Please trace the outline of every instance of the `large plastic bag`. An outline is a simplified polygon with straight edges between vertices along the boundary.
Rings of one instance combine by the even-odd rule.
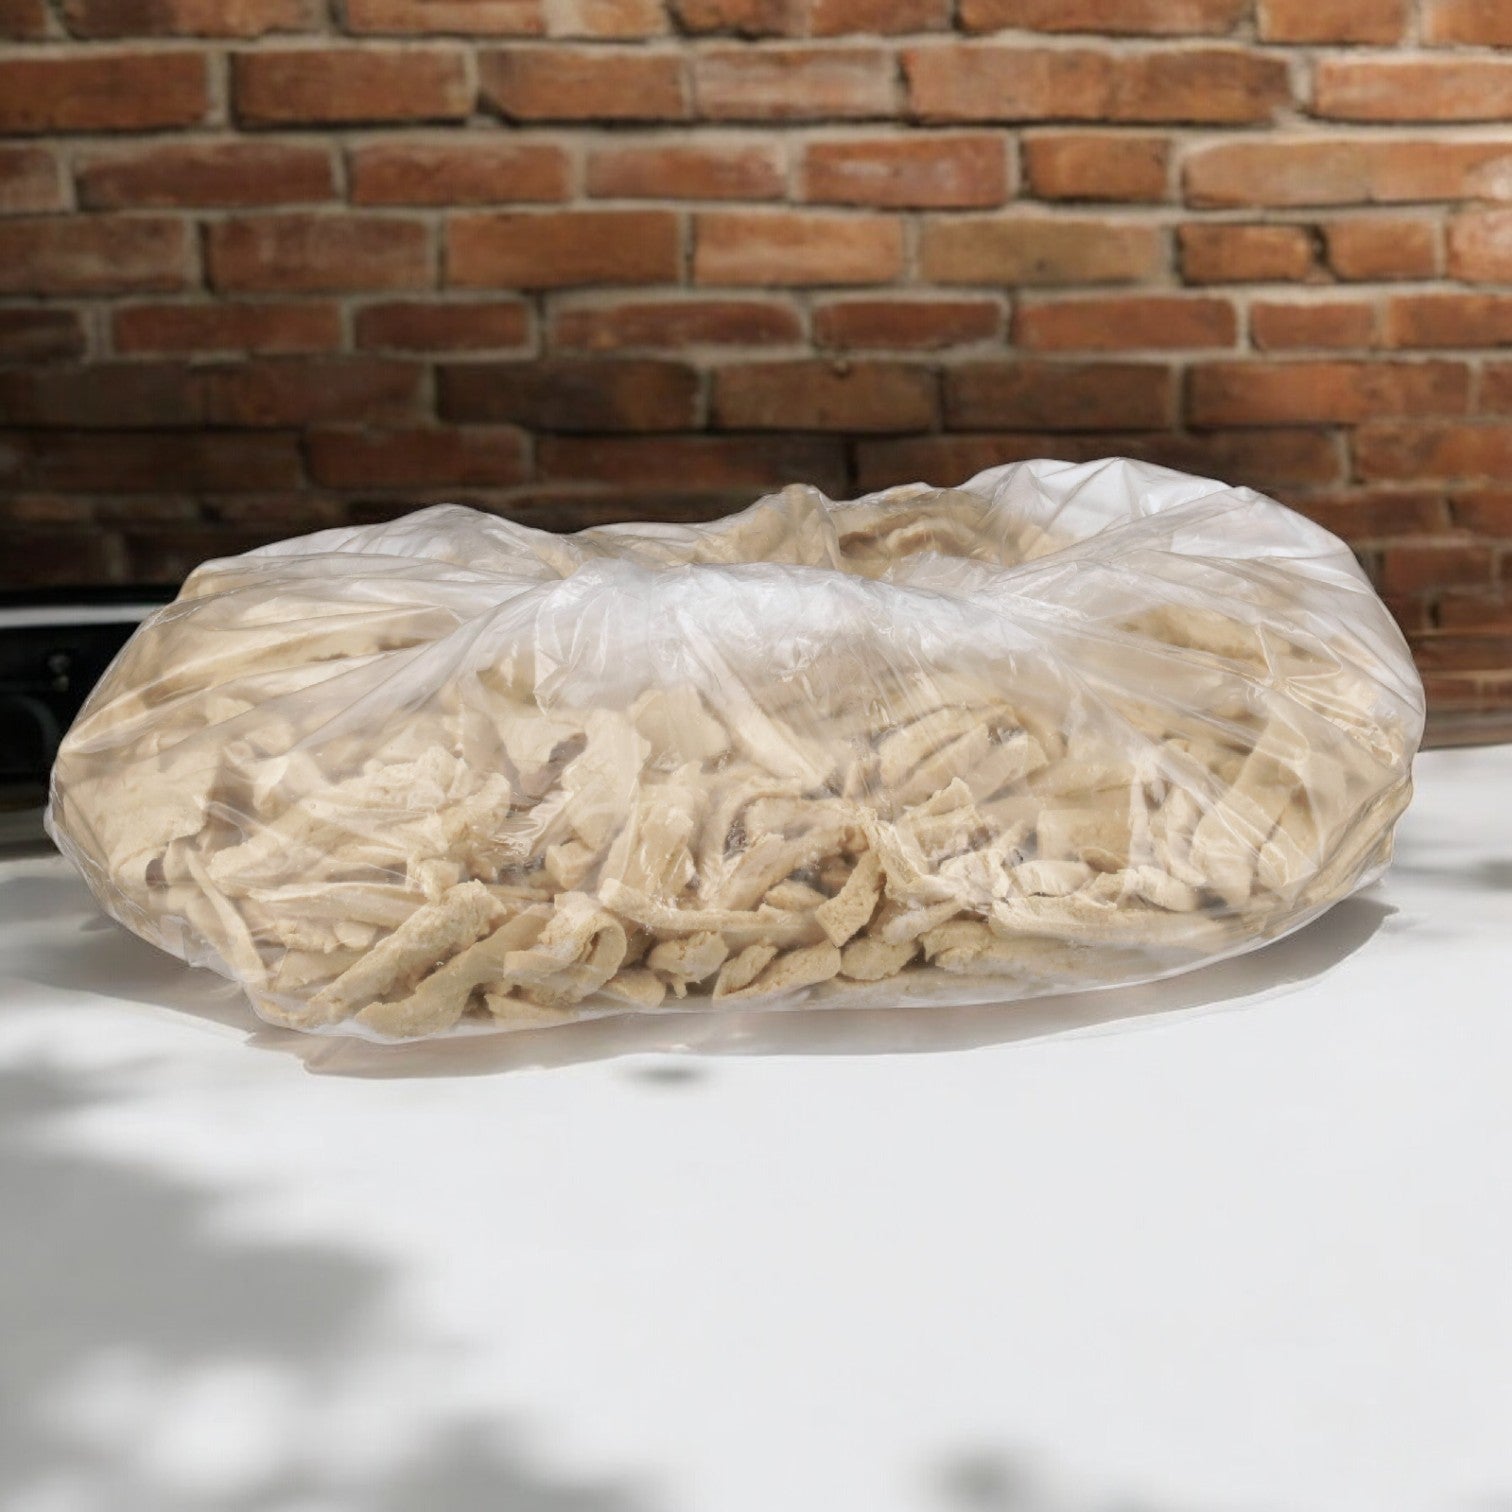
[[[238,980],[264,1018],[304,1029],[394,1039],[638,1010],[994,1000],[1152,979],[1247,949],[1297,928],[1385,868],[1422,728],[1423,694],[1402,637],[1345,546],[1327,531],[1254,492],[1121,459],[1077,466],[1039,460],[987,471],[955,490],[912,485],[843,504],[796,485],[710,526],[614,525],[559,537],[458,507],[433,507],[387,525],[329,530],[204,565],[129,642],[65,738],[53,775],[49,828],[110,914],[161,948]]]

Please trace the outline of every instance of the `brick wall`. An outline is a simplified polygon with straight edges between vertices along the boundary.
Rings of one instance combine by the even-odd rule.
[[[1512,700],[1512,352],[1512,158],[1512,4],[1500,0],[560,0],[0,0],[0,571],[9,581],[174,580],[197,560],[281,534],[456,497],[561,529],[619,517],[717,514],[794,477],[839,494],[919,478],[946,483],[1008,458],[1125,453],[1262,487],[1351,538],[1411,634],[1440,709]]]

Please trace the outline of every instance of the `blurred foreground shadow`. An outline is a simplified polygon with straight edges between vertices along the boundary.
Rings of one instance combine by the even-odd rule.
[[[546,1029],[472,1035],[405,1045],[378,1045],[353,1038],[309,1035],[260,1024],[236,987],[207,972],[184,967],[101,916],[84,888],[55,863],[37,862],[31,875],[0,882],[0,917],[23,922],[11,890],[37,922],[21,949],[7,952],[0,1001],[26,983],[153,1004],[246,1031],[252,1047],[295,1056],[313,1073],[367,1078],[478,1075],[562,1067],[636,1054],[679,1053],[762,1055],[876,1054],[954,1051],[1069,1033],[1116,1022],[1130,1026],[1154,1016],[1203,1009],[1297,985],[1321,976],[1363,946],[1395,910],[1370,893],[1347,899],[1298,932],[1263,948],[1154,983],[1006,1003],[853,1008],[630,1013]]]

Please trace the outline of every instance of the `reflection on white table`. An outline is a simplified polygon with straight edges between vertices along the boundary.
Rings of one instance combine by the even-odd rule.
[[[56,857],[0,863],[0,1509],[21,1512],[895,1512],[1512,1512],[1512,748],[1428,753],[1389,877],[1298,935],[1258,953],[1147,989],[986,1008],[650,1018],[396,1050],[258,1028],[232,987],[161,956],[103,919]]]

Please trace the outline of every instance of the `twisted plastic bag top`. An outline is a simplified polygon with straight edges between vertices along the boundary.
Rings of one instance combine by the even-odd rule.
[[[379,526],[330,530],[204,565],[131,639],[66,736],[53,775],[48,828],[110,914],[157,946],[240,981],[260,1014],[280,1024],[387,1040],[638,1010],[995,1000],[1152,979],[1252,947],[1296,928],[1385,868],[1423,723],[1423,693],[1400,632],[1339,539],[1264,496],[1128,460],[1077,465],[1037,460],[987,471],[955,490],[908,486],[842,504],[797,485],[709,526],[611,525],[561,537],[448,505]]]

